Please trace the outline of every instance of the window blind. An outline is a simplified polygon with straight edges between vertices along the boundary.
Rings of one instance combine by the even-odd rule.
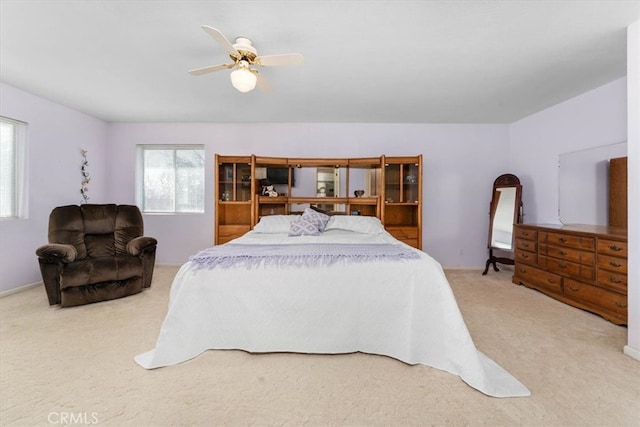
[[[22,196],[24,168],[23,155],[24,151],[26,128],[26,123],[4,117],[0,117],[0,218],[16,218],[21,216],[21,204]]]

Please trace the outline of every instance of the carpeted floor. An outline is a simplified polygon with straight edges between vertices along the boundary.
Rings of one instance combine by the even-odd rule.
[[[508,268],[482,277],[480,271],[448,270],[447,274],[476,346],[522,381],[533,392],[530,398],[493,399],[469,387],[457,377],[425,366],[409,366],[390,358],[359,353],[342,355],[262,354],[253,355],[240,351],[210,351],[184,364],[150,371],[137,366],[132,357],[153,347],[166,311],[170,283],[178,268],[159,266],[156,271],[152,288],[138,295],[114,301],[65,309],[49,307],[42,287],[0,298],[0,426],[90,425],[139,426],[351,425],[530,426],[640,426],[640,363],[622,354],[627,331],[596,316],[552,300],[537,292],[511,284]]]

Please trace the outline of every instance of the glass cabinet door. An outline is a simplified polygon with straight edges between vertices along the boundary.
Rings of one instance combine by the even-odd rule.
[[[412,203],[417,203],[419,199],[418,189],[419,187],[418,179],[419,175],[418,166],[415,164],[403,164],[402,167],[403,197],[403,202]]]
[[[240,163],[236,165],[235,197],[236,201],[251,201],[251,165],[247,164]]]
[[[251,201],[251,165],[240,163],[221,163],[219,166],[219,181],[218,196],[220,201]]]
[[[234,181],[235,163],[221,163],[218,170],[219,172],[218,183],[219,181],[218,195],[218,199],[222,201],[230,201],[234,200]]]
[[[398,203],[402,201],[401,196],[401,169],[400,164],[385,164],[385,203]]]
[[[390,163],[385,165],[385,203],[417,203],[419,200],[419,170],[418,165],[411,163],[401,164]]]

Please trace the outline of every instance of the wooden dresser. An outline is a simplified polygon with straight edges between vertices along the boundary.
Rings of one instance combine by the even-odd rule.
[[[603,226],[515,224],[515,264],[513,282],[538,290],[553,298],[576,307],[595,313],[616,324],[627,325],[627,229]]]

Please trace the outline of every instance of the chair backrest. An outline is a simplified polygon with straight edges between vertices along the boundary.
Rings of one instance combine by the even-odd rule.
[[[50,213],[48,239],[50,243],[72,244],[78,252],[78,259],[89,257],[117,256],[126,254],[126,245],[132,239],[143,235],[143,223],[142,216],[137,206],[133,205],[98,204],[82,204],[57,207]]]

